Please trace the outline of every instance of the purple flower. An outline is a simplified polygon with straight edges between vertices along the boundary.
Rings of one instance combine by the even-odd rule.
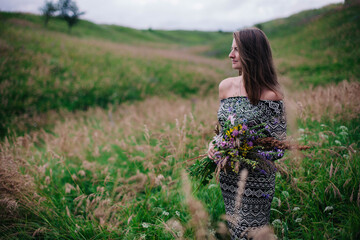
[[[277,155],[278,157],[282,157],[284,155],[284,151],[281,149],[277,149]]]
[[[267,199],[271,198],[270,197],[270,195],[268,194],[264,194],[264,193],[261,195]]]
[[[265,170],[261,169],[260,172],[262,174],[267,175],[267,172]]]
[[[240,131],[234,130],[232,133],[233,138],[234,137],[238,136],[239,132]]]
[[[267,125],[266,124],[265,129],[269,129],[269,126]]]
[[[242,130],[246,131],[248,128],[245,124],[242,126]]]
[[[248,146],[252,147],[253,146],[253,142],[251,141],[249,141],[248,144]]]

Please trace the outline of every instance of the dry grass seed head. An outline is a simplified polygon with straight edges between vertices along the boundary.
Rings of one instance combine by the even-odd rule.
[[[219,239],[230,239],[230,233],[228,229],[228,228],[224,222],[218,222],[217,230],[216,231],[220,236],[221,238]],[[226,220],[226,217],[223,218]]]
[[[185,199],[190,211],[191,217],[190,223],[195,230],[195,233],[196,239],[214,239],[208,232],[207,228],[208,214],[203,207],[201,202],[193,197],[191,191],[191,187],[190,182],[188,178],[187,173],[183,170],[181,174],[182,179],[183,183],[183,187],[182,187],[185,194]]]
[[[277,238],[274,233],[273,229],[270,226],[266,225],[264,226],[250,230],[248,233],[248,238],[250,238],[254,240],[276,240]]]
[[[295,101],[299,107],[299,116],[303,118],[311,117],[311,119],[321,121],[322,118],[327,117],[332,119],[336,117],[341,117],[341,119],[349,120],[358,117],[360,113],[360,94],[359,96],[360,88],[360,82],[353,82],[343,81],[338,84],[331,84],[324,87],[319,87],[305,91],[297,93],[291,101]]]

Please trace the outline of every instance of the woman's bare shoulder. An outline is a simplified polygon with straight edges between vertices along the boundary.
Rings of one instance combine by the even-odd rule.
[[[261,99],[264,100],[270,100],[275,101],[282,100],[283,98],[282,94],[275,92],[271,90],[263,90],[261,95]]]
[[[227,78],[221,81],[219,85],[219,98],[222,99],[227,97],[227,93],[232,86],[232,83],[234,79],[234,77],[231,77]]]

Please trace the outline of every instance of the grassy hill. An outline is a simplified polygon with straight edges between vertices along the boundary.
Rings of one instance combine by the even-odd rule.
[[[224,72],[219,67],[215,70],[212,66],[219,66],[218,61],[195,56],[191,53],[197,49],[190,46],[206,43],[221,36],[223,33],[176,31],[138,30],[117,26],[97,25],[87,21],[82,21],[68,34],[64,21],[57,19],[51,20],[47,28],[43,28],[41,16],[16,13],[0,13],[1,55],[0,87],[2,107],[0,111],[1,126],[0,131],[1,136],[8,135],[7,128],[16,126],[10,122],[14,116],[26,115],[30,116],[51,110],[68,109],[66,110],[86,109],[91,106],[98,106],[105,107],[109,104],[121,103],[125,101],[140,100],[148,96],[160,95],[165,96],[178,95],[183,97],[191,95],[203,95],[214,89],[216,82]],[[194,62],[199,63],[194,70]]]
[[[49,32],[55,32],[67,34],[76,37],[89,39],[90,38],[113,41],[119,43],[129,43],[133,44],[137,43],[141,44],[152,43],[158,44],[161,43],[188,46],[199,44],[206,44],[219,38],[223,35],[229,34],[230,33],[194,31],[178,30],[170,31],[152,29],[140,30],[122,26],[112,25],[103,25],[97,24],[84,20],[80,20],[78,24],[72,29],[71,33],[69,33],[68,28],[65,22],[58,18],[52,18],[49,23],[46,29]],[[3,27],[7,25],[29,27],[45,30],[42,17],[37,15],[31,14],[8,12],[0,12],[0,18],[4,23]]]
[[[13,116],[29,116],[51,110],[66,109],[70,110],[85,109],[91,106],[105,107],[109,104],[120,103],[126,101],[143,99],[147,96],[162,95],[177,95],[184,96],[208,94],[217,84],[218,79],[228,76],[230,71],[224,66],[228,53],[228,46],[231,42],[231,33],[190,31],[139,30],[113,25],[99,25],[83,20],[69,34],[66,24],[59,19],[52,19],[46,29],[43,25],[42,17],[30,14],[0,12],[1,26],[1,69],[0,76],[1,100],[3,107],[0,112],[1,125],[0,136],[6,136],[9,125],[14,129],[15,125],[10,123]],[[359,6],[345,8],[340,5],[330,5],[325,8],[301,12],[288,18],[257,24],[269,37],[280,74],[295,80],[286,87],[295,89],[326,84],[330,82],[339,82],[343,80],[358,80],[360,75],[359,70],[359,41],[360,37],[358,16]],[[193,62],[200,62],[204,63],[194,71]],[[221,58],[222,64],[214,58],[210,61],[210,57]],[[33,128],[30,123],[23,128]],[[212,68],[219,65],[223,68]]]
[[[336,4],[317,9],[304,11],[286,18],[278,19],[267,22],[256,24],[255,26],[260,27],[268,36],[272,46],[274,56],[277,61],[278,72],[293,79],[293,89],[306,88],[310,86],[326,85],[330,82],[336,83],[346,80],[354,80],[358,81],[360,78],[360,71],[358,67],[360,64],[360,21],[360,6],[353,6],[346,8],[340,4]],[[213,46],[214,52],[217,48],[216,56],[222,58],[227,56],[228,52],[225,42],[220,39]]]
[[[183,171],[195,160],[191,159],[205,153],[213,132],[218,104],[217,85],[224,77],[236,75],[236,71],[231,70],[227,56],[231,41],[231,33],[178,31],[137,30],[118,26],[105,26],[83,21],[69,33],[64,22],[54,18],[45,29],[39,16],[14,13],[0,13],[0,115],[4,140],[0,141],[0,239],[202,239],[205,235],[209,239],[228,239],[224,218],[225,211],[219,184],[214,179],[194,195],[191,190],[198,186],[195,181],[189,181]],[[259,24],[269,36],[283,83],[287,86],[286,106],[289,138],[311,148],[305,152],[288,151],[285,157],[277,162],[275,197],[272,202],[270,224],[279,239],[360,239],[360,154],[359,116],[360,86],[357,65],[358,61],[358,7],[344,8],[340,5],[331,5],[325,8],[303,12],[287,18]],[[9,134],[7,128],[18,134]],[[349,81],[337,82],[344,77]]]

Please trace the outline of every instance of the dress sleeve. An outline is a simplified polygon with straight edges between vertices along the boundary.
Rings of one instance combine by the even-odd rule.
[[[281,105],[278,112],[274,116],[270,118],[267,124],[268,126],[268,130],[271,136],[278,140],[285,140],[286,138],[287,125],[285,111],[283,105]],[[280,159],[284,156],[285,150],[283,150],[275,148],[276,149],[273,149],[274,154],[270,154],[269,159],[270,161],[274,161]]]

